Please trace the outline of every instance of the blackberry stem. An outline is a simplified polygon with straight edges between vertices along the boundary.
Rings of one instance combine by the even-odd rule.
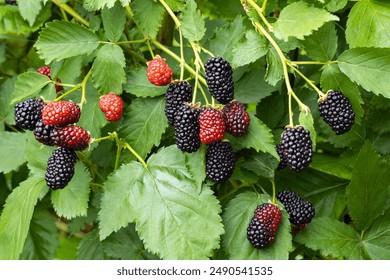
[[[89,22],[82,17],[71,7],[68,5],[60,2],[60,0],[52,0],[52,2],[56,5],[61,9],[62,9],[72,16],[73,16],[73,18],[88,27],[89,27]]]
[[[81,96],[81,100],[79,106],[81,111],[83,104],[85,104],[87,100],[86,99],[86,85],[88,81],[88,80],[92,74],[92,69],[90,69],[86,76],[84,78],[81,84],[82,94]]]
[[[261,9],[253,0],[246,0],[256,11],[258,15],[259,15],[261,19],[267,27],[269,31],[273,32],[273,27],[268,21],[264,15],[264,11],[267,3],[267,1],[264,1]]]
[[[276,191],[274,179],[270,179],[270,181],[272,185],[272,194],[273,192],[272,197],[272,203],[275,204],[276,202]]]
[[[76,85],[70,90],[61,95],[55,99],[54,100],[54,101],[58,101],[60,100],[71,93],[81,88],[81,84],[77,84],[79,85]]]
[[[146,163],[140,156],[128,143],[124,141],[123,143],[124,147],[126,147],[140,162],[147,170],[147,165]]]

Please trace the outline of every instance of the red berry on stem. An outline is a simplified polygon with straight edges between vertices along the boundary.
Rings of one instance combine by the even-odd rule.
[[[171,81],[173,74],[171,69],[164,59],[160,57],[157,57],[152,60],[148,62],[148,66],[147,75],[149,81],[153,84],[157,86],[163,86],[168,85]]]
[[[122,99],[119,95],[116,95],[115,93],[110,92],[110,93],[105,95],[100,98],[99,104],[101,111],[105,114],[107,121],[113,122],[115,121],[119,121],[122,117],[123,112],[124,108],[124,103]]]
[[[47,125],[64,126],[70,124],[75,123],[79,120],[81,112],[79,106],[75,103],[71,101],[53,101],[45,105],[42,110],[42,119],[44,124]]]
[[[225,124],[223,119],[222,112],[218,110],[213,108],[208,107],[202,109],[199,116],[200,134],[200,139],[202,143],[209,144],[213,143],[224,138],[225,128]]]

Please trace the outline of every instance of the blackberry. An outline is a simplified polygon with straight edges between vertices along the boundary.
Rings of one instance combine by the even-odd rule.
[[[301,126],[295,127],[289,127],[284,130],[281,141],[280,148],[279,148],[286,163],[288,167],[297,172],[301,171],[309,165],[312,159],[312,153],[313,155],[312,146],[312,142],[310,136],[310,131],[306,130]]]
[[[186,103],[184,103],[179,106],[175,115],[174,122],[175,134],[176,140],[176,144],[179,149],[185,152],[189,152],[189,153],[197,151],[200,147],[200,139],[199,135],[200,129],[198,121],[199,116],[200,112],[199,108],[194,107]]]
[[[309,202],[300,197],[297,193],[287,190],[283,190],[277,194],[277,199],[284,205],[285,209],[289,215],[289,219],[292,224],[297,225],[301,225],[305,224],[310,223],[315,214],[315,209],[313,205]]]
[[[354,124],[355,114],[352,109],[352,106],[348,98],[344,96],[341,92],[329,90],[325,97],[320,99],[318,104],[319,108],[319,114],[323,119],[331,128],[334,132],[338,135],[345,133],[350,130],[353,124]]]
[[[234,84],[232,74],[232,69],[230,65],[227,61],[220,57],[211,57],[205,64],[206,76],[206,80],[210,94],[221,104],[226,104],[233,100],[234,96]]]
[[[166,94],[165,114],[167,118],[169,123],[172,125],[174,124],[174,117],[178,107],[184,102],[190,102],[192,97],[192,88],[190,84],[185,81],[175,81],[171,83],[170,83],[167,89]]]
[[[51,125],[45,125],[42,120],[39,120],[36,124],[36,126],[33,132],[36,140],[41,143],[50,146],[52,146],[56,144],[54,140],[53,142],[52,135],[54,131],[55,131],[56,127]]]
[[[206,154],[206,173],[207,177],[215,182],[220,183],[224,182],[231,177],[235,164],[235,155],[232,147],[230,142],[217,141],[209,145],[208,146]]]
[[[12,5],[17,5],[17,0],[5,0],[5,4]]]
[[[223,107],[223,116],[226,126],[226,131],[230,134],[236,136],[240,136],[245,135],[248,131],[249,126],[250,122],[250,117],[246,110],[244,105],[238,101],[233,101]]]
[[[277,152],[280,158],[280,160],[279,164],[277,168],[278,170],[283,169],[288,166],[287,163],[287,161],[284,155],[283,149],[281,144],[278,144],[276,147]]]
[[[76,160],[76,155],[74,151],[69,149],[63,148],[59,148],[54,150],[51,157],[49,157],[46,170],[45,179],[48,187],[54,190],[61,189],[67,186],[67,185],[72,178],[74,174],[74,168]]]
[[[261,249],[266,247],[273,242],[274,242],[278,227],[281,222],[282,218],[282,214],[279,208],[275,205],[271,203],[264,203],[258,206],[257,206],[254,212],[254,215],[247,229],[247,239],[251,242],[252,246],[258,249]]]
[[[15,122],[17,127],[24,129],[30,130],[34,130],[36,124],[42,117],[42,110],[45,105],[44,101],[41,99],[34,98],[30,98],[15,104],[14,108]]]

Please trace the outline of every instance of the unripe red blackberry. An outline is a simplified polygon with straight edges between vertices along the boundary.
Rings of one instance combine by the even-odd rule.
[[[73,125],[62,127],[57,127],[51,131],[51,135],[50,136],[52,143],[60,147],[77,150],[82,150],[86,149],[89,145],[90,141],[90,134],[83,128],[79,126]]]
[[[310,163],[312,159],[313,152],[312,147],[312,142],[310,136],[310,131],[306,130],[301,126],[295,127],[287,127],[284,131],[282,135],[281,143],[279,148],[279,152],[281,155],[281,160],[287,163],[287,166],[291,169],[298,172],[302,170],[307,167]]]
[[[56,101],[50,102],[43,107],[42,112],[42,118],[43,122],[47,125],[64,126],[78,122],[81,114],[80,107],[75,103],[71,101],[64,101]]]
[[[354,124],[355,114],[352,109],[352,106],[348,98],[344,96],[341,92],[329,90],[325,97],[320,99],[318,104],[319,106],[319,114],[323,119],[331,128],[334,132],[338,135],[345,133],[350,130],[353,124]]]
[[[61,189],[67,185],[74,175],[74,168],[76,160],[76,155],[74,151],[69,149],[63,148],[59,148],[54,150],[51,157],[48,160],[46,172],[45,177],[46,183],[48,187],[54,190]]]
[[[315,214],[315,209],[313,205],[308,201],[304,200],[304,199],[294,192],[286,190],[283,190],[277,194],[277,199],[284,205],[285,209],[289,215],[289,219],[292,224],[297,225],[301,225],[305,224],[310,223]]]
[[[171,81],[173,74],[172,70],[171,69],[164,59],[158,56],[156,56],[156,57],[148,62],[147,76],[149,81],[153,84],[157,86],[163,86],[168,85]]]
[[[177,147],[182,151],[191,153],[197,151],[200,147],[199,129],[199,125],[198,121],[200,110],[197,108],[187,103],[182,103],[178,108],[175,116],[174,123],[176,143]]]
[[[206,80],[210,94],[221,104],[226,104],[234,99],[234,84],[232,74],[232,69],[230,65],[227,61],[220,57],[211,57],[205,64],[206,76]]]
[[[217,141],[209,145],[208,146],[206,154],[206,176],[215,182],[220,183],[224,182],[230,178],[233,172],[235,164],[235,154],[231,145],[230,142]]]
[[[190,84],[186,81],[174,81],[170,83],[167,89],[165,97],[166,97],[165,110],[165,114],[169,122],[172,126],[174,123],[174,117],[179,106],[184,102],[190,102],[192,98],[192,92],[193,90]]]
[[[245,135],[248,131],[249,126],[250,122],[250,117],[246,110],[244,105],[238,101],[232,101],[224,106],[223,111],[222,111],[225,124],[226,124],[226,131],[230,134],[236,136],[240,136]]]
[[[225,132],[225,123],[221,111],[217,109],[209,107],[204,107],[206,108],[202,108],[199,116],[200,134],[200,139],[202,143],[209,144],[213,143],[224,138]]]
[[[24,129],[30,130],[34,130],[37,122],[42,119],[42,110],[45,105],[44,101],[39,98],[30,98],[15,104],[14,109],[15,122],[17,127]]]
[[[282,220],[282,214],[279,208],[275,205],[271,203],[265,203],[258,206],[257,207],[254,212],[254,215],[247,229],[247,238],[254,248],[262,249],[274,242],[278,229],[278,227]]]
[[[52,80],[51,73],[51,67],[49,66],[43,66],[37,69],[38,74],[39,73],[46,76],[50,79]],[[60,85],[55,85],[55,88],[57,93],[63,90],[63,87]],[[56,82],[59,83],[61,83],[61,80],[58,78],[56,78]]]

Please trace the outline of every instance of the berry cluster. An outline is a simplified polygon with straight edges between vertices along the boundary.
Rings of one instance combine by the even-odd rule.
[[[58,146],[59,148],[53,151],[52,155],[48,161],[45,178],[48,186],[53,189],[57,189],[64,188],[74,175],[74,167],[76,159],[75,150],[82,150],[88,147],[90,140],[90,135],[86,130],[79,126],[73,125],[80,119],[80,109],[78,105],[71,101],[54,101],[46,104],[41,98],[30,98],[15,104],[15,120],[16,126],[25,129],[32,130],[37,141],[48,146]]]
[[[277,199],[283,204],[285,209],[289,215],[289,220],[293,226],[293,230],[295,234],[296,233],[303,229],[307,224],[311,222],[315,214],[315,208],[310,202],[305,200],[296,193],[288,190],[282,190],[277,195]]]
[[[247,238],[254,248],[261,249],[265,248],[269,245],[274,242],[276,234],[278,230],[279,225],[282,220],[282,214],[279,208],[275,204],[269,203],[265,203],[260,205],[255,209],[254,214],[247,229]]]
[[[281,143],[277,147],[277,151],[280,158],[280,162],[278,168],[279,170],[288,166],[291,169],[297,172],[301,171],[309,165],[312,159],[313,150],[312,149],[312,142],[310,136],[310,132],[306,130],[301,126],[295,127],[287,127],[284,131],[282,135]]]
[[[164,86],[168,85],[171,81],[173,74],[172,70],[171,69],[164,59],[158,56],[155,57],[155,58],[148,62],[147,75],[149,81],[153,84],[157,86]]]
[[[122,117],[123,112],[124,108],[124,103],[121,97],[112,92],[109,93],[101,97],[99,101],[99,106],[102,112],[105,114],[106,120],[112,122],[119,121]]]
[[[341,92],[329,90],[325,97],[320,99],[318,104],[319,108],[319,114],[323,119],[331,128],[337,135],[343,134],[349,131],[354,123],[355,114],[352,110],[352,106],[348,98],[344,96]]]
[[[37,69],[38,74],[39,73],[46,76],[50,79],[52,80],[51,73],[51,67],[47,66],[43,66]],[[60,85],[55,85],[55,88],[57,93],[63,90],[63,87]],[[61,80],[58,78],[56,78],[56,82],[59,83],[61,83]]]

